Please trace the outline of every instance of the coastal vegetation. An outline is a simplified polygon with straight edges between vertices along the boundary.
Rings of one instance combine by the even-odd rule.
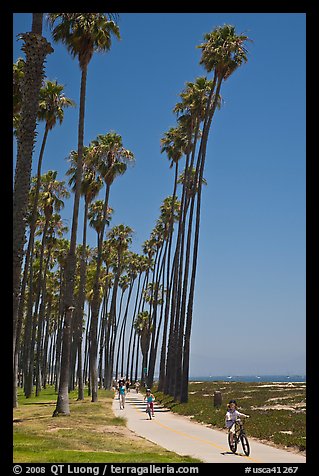
[[[300,451],[306,451],[306,382],[300,382],[273,382],[237,382],[221,381],[209,382],[205,381],[197,382],[190,381],[189,386],[189,399],[187,403],[174,402],[173,398],[154,390],[157,401],[174,412],[188,416],[197,421],[216,428],[225,428],[225,416],[227,404],[230,399],[236,399],[239,411],[251,417],[244,422],[248,437],[254,437],[265,442]],[[214,406],[214,392],[222,392],[222,406]]]

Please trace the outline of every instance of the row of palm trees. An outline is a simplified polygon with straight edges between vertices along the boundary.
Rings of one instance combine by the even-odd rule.
[[[67,258],[66,273],[67,277],[63,304],[65,313],[61,365],[61,376],[56,413],[68,413],[68,388],[71,321],[74,301],[74,279],[76,263],[76,242],[82,170],[86,81],[88,65],[95,51],[102,52],[108,51],[111,46],[112,35],[120,38],[119,28],[113,20],[112,15],[101,13],[49,13],[47,17],[48,22],[52,29],[53,40],[65,44],[72,57],[78,58],[81,71],[81,80],[77,153],[78,157],[70,245]],[[19,338],[17,334],[18,324],[18,308],[23,305],[20,294],[20,280],[25,239],[27,206],[31,175],[33,146],[35,138],[36,122],[41,84],[44,76],[44,64],[46,55],[54,51],[51,46],[42,35],[43,13],[33,13],[32,32],[20,36],[25,41],[22,49],[25,53],[26,57],[21,88],[21,106],[20,119],[17,130],[17,140],[18,150],[15,177],[13,207],[13,226],[15,230],[13,244],[13,380],[15,393],[17,357],[16,344]]]
[[[185,403],[188,398],[189,361],[199,240],[202,189],[208,137],[215,111],[221,106],[221,85],[242,63],[247,62],[246,35],[237,35],[233,26],[224,25],[205,35],[200,62],[213,79],[202,77],[187,83],[174,109],[178,124],[165,133],[161,141],[161,151],[166,154],[174,171],[173,194],[164,200],[160,208],[160,215],[140,255],[130,251],[133,229],[123,224],[108,230],[113,212],[109,205],[111,186],[116,178],[124,173],[134,158],[134,154],[123,146],[121,136],[112,131],[98,137],[86,147],[83,142],[86,78],[88,65],[95,51],[109,51],[112,36],[121,37],[113,15],[98,13],[56,13],[48,15],[54,41],[62,41],[72,56],[78,58],[81,70],[81,84],[77,151],[70,152],[69,185],[74,193],[74,202],[70,242],[62,236],[66,231],[59,213],[69,192],[64,182],[59,182],[53,170],[41,176],[41,165],[48,133],[58,120],[62,122],[64,109],[75,104],[63,96],[63,87],[41,78],[35,119],[45,120],[45,131],[39,159],[37,176],[30,183],[26,204],[20,215],[20,245],[14,248],[14,383],[16,396],[17,374],[22,375],[25,395],[30,396],[35,382],[37,395],[48,380],[55,383],[58,395],[54,416],[70,413],[68,391],[78,385],[78,399],[84,399],[84,385],[88,383],[93,402],[98,400],[98,385],[111,388],[114,376],[122,375],[133,380],[140,378],[150,387],[154,384],[156,365],[159,370],[158,389]],[[18,145],[15,191],[19,188],[18,171],[20,166],[19,145],[23,147],[25,132],[23,98],[28,59],[20,60],[14,65],[15,122]],[[82,244],[76,242],[81,195],[84,202],[84,214]],[[96,229],[96,248],[87,247],[87,223]],[[105,186],[104,200],[95,199]],[[86,324],[85,348],[83,348],[83,332]],[[32,38],[39,42],[40,29]],[[27,230],[28,246],[22,242]],[[35,241],[35,236],[42,236],[41,241]],[[16,212],[14,226],[19,218]]]
[[[158,388],[182,402],[188,402],[189,363],[190,359],[190,342],[192,325],[200,227],[202,185],[206,183],[204,176],[204,170],[208,138],[213,118],[217,109],[221,107],[221,85],[242,64],[247,61],[247,51],[244,43],[249,39],[244,35],[237,35],[233,26],[225,25],[217,28],[204,36],[205,42],[198,46],[202,51],[200,62],[208,73],[214,73],[211,80],[206,77],[198,77],[194,83],[188,82],[180,95],[181,101],[173,108],[177,116],[177,126],[169,130],[162,139],[162,152],[166,152],[171,162],[171,167],[175,166],[175,179],[173,191],[173,204],[175,199],[177,182],[182,183],[177,233],[173,246],[170,240],[168,247],[168,257],[173,250],[172,259],[167,261],[166,302]],[[178,180],[178,165],[183,156],[185,160],[184,169]],[[148,384],[153,384],[153,367],[150,367],[151,373]],[[167,322],[169,318],[169,329],[167,333]]]
[[[162,223],[162,231],[167,229],[171,204],[169,196],[163,203],[158,226],[152,235],[152,243],[148,239],[145,243],[143,256],[129,251],[133,231],[130,227],[123,225],[115,226],[108,231],[106,240],[102,242],[101,264],[98,294],[98,337],[95,343],[93,334],[94,286],[99,255],[99,248],[77,245],[77,266],[75,278],[75,307],[73,315],[70,363],[70,373],[69,388],[74,388],[76,380],[78,387],[78,398],[83,399],[83,386],[89,379],[90,391],[94,402],[92,371],[88,378],[87,369],[92,367],[90,349],[92,345],[99,347],[98,382],[104,382],[105,388],[111,388],[113,381],[113,369],[117,377],[120,373],[136,380],[138,374],[142,375],[138,368],[139,357],[138,346],[143,350],[146,328],[141,320],[148,302],[152,309],[155,304],[154,296],[157,283],[150,282],[150,277],[154,268],[154,261],[150,258],[156,250],[158,255],[163,240],[159,224]],[[18,355],[18,369],[26,398],[31,396],[34,384],[38,396],[43,385],[50,379],[58,387],[61,368],[61,345],[63,314],[63,294],[65,287],[65,274],[67,251],[70,242],[63,237],[67,231],[60,214],[64,204],[62,200],[70,197],[65,182],[56,181],[57,172],[50,171],[40,177],[35,235],[41,238],[35,242],[31,251],[29,277],[25,291],[26,301],[23,313],[23,323]],[[105,202],[101,199],[90,202],[86,216],[86,220],[96,231],[98,241],[101,235]],[[30,193],[29,208],[30,212],[29,229],[31,225],[31,214],[34,204],[38,179],[34,177]],[[73,184],[74,160],[74,153],[70,153],[69,185]],[[82,344],[84,325],[87,329],[85,351]],[[130,323],[130,343],[126,342],[125,335]],[[134,312],[129,307],[130,301],[135,293]],[[108,208],[107,226],[111,220],[112,209]],[[82,284],[85,280],[84,299],[82,303]],[[83,354],[86,362],[85,369],[81,368]],[[83,175],[83,184],[87,185],[88,177]],[[83,236],[86,236],[86,221],[83,227]],[[98,174],[92,182],[98,183]],[[156,289],[157,305],[160,300]],[[137,289],[133,289],[138,277]],[[127,289],[126,300],[124,298]]]

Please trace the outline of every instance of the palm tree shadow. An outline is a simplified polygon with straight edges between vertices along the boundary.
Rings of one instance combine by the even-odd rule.
[[[42,401],[44,402],[25,402],[24,405],[45,405],[49,406],[56,405],[56,402],[48,402]]]
[[[29,421],[43,419],[50,419],[52,418],[51,415],[46,415],[44,416],[38,416],[34,417],[17,419],[13,419],[13,423],[20,423],[25,421]]]

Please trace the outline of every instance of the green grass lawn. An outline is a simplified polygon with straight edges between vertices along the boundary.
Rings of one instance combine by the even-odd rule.
[[[274,384],[263,382],[189,382],[189,401],[185,404],[174,403],[173,398],[155,391],[156,400],[161,402],[164,406],[179,414],[190,416],[197,421],[219,428],[224,428],[225,417],[227,402],[231,399],[236,399],[239,411],[247,414],[251,417],[245,421],[247,435],[270,442],[278,446],[293,447],[301,451],[306,450],[306,383],[282,384],[278,383]],[[221,408],[214,407],[213,396],[215,391],[221,391],[223,400]]]
[[[13,459],[14,463],[112,463],[183,463],[199,462],[199,460],[187,456],[183,457],[162,448],[143,438],[136,436],[126,428],[125,419],[114,416],[112,409],[113,391],[98,390],[98,402],[92,403],[90,397],[86,396],[84,401],[77,401],[77,391],[70,392],[70,416],[51,417],[56,405],[57,395],[52,387],[48,387],[37,397],[25,398],[20,388],[18,398],[19,407],[13,410],[13,432],[14,440]]]

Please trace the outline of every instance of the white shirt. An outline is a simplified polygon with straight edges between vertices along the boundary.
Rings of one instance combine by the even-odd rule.
[[[234,411],[229,410],[226,414],[225,421],[226,427],[228,427],[229,428],[235,421],[238,417],[247,417],[247,415],[238,411],[239,410],[232,410]]]

